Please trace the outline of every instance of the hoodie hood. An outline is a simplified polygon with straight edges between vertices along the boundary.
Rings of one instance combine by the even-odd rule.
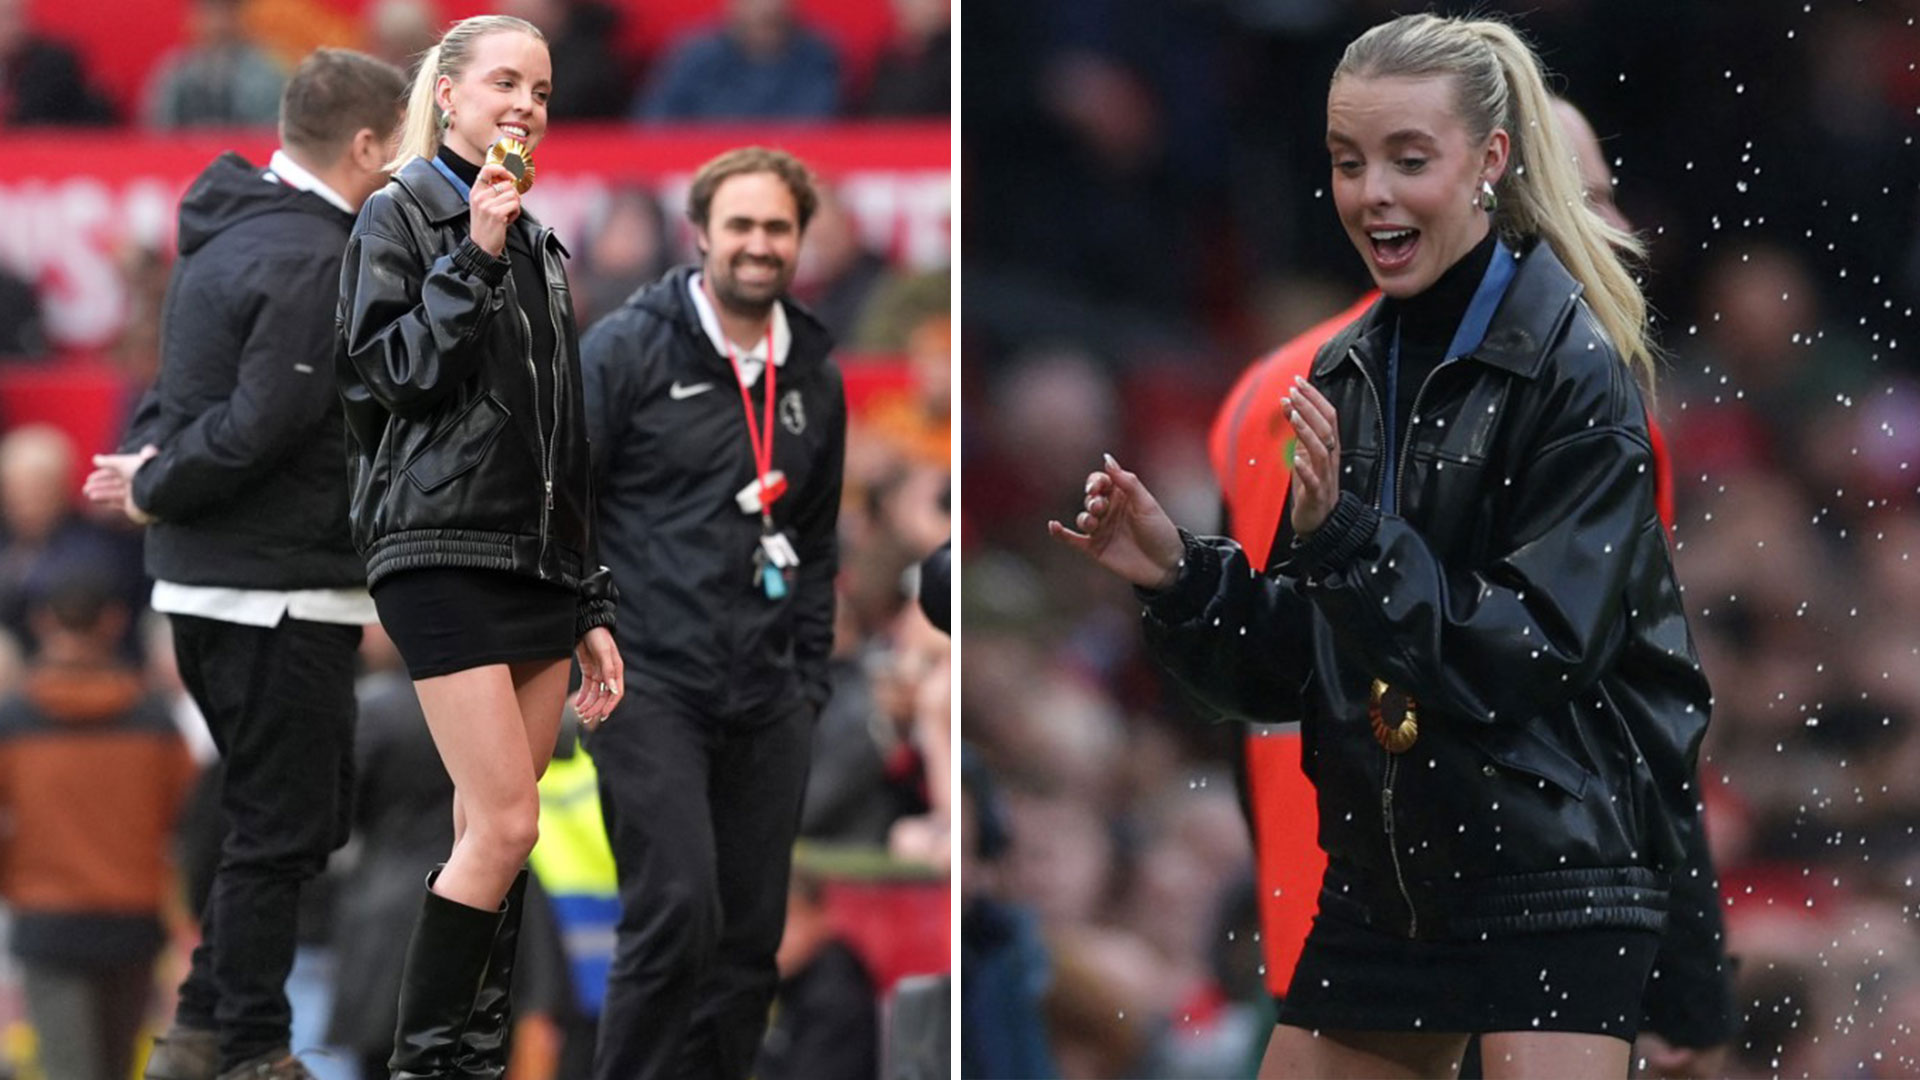
[[[268,169],[250,164],[237,153],[226,152],[212,162],[193,183],[181,201],[178,232],[180,253],[188,256],[233,225],[263,215],[281,213],[304,213],[351,225],[350,217],[322,198],[269,177]]]

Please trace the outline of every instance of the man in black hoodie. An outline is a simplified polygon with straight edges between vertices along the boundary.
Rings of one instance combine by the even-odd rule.
[[[398,69],[360,53],[321,49],[304,62],[285,88],[280,114],[281,147],[264,170],[229,152],[212,162],[183,197],[179,221],[180,252],[163,312],[161,375],[135,416],[121,454],[97,456],[86,494],[149,523],[145,566],[156,581],[152,607],[170,615],[181,676],[203,714],[227,765],[221,800],[230,826],[172,1028],[157,1046],[144,1075],[155,1080],[309,1077],[289,1051],[290,1007],[283,988],[294,957],[298,892],[348,836],[353,716],[353,665],[362,627],[376,618],[349,532],[344,425],[334,383],[334,322],[340,264],[356,212],[384,183],[406,85]]]
[[[777,984],[776,964],[815,717],[828,698],[846,415],[843,387],[824,326],[785,296],[816,199],[807,167],[783,152],[748,147],[723,154],[697,172],[687,201],[703,259],[637,292],[582,339],[582,372],[597,496],[600,550],[621,591],[616,636],[628,664],[629,696],[586,743],[600,776],[601,804],[618,870],[622,913],[601,1023],[594,1074],[597,1080],[635,1080],[687,1076],[741,1080],[751,1071]]]

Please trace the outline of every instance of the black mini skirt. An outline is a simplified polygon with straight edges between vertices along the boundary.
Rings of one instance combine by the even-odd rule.
[[[371,590],[382,625],[394,642],[414,681],[490,664],[566,658],[572,654],[578,601],[575,593],[556,584],[513,572],[462,568],[429,568],[392,573]]]
[[[1539,1030],[1601,1034],[1632,1041],[1639,1030],[1644,990],[1660,937],[1651,931],[1609,928],[1520,934],[1477,941],[1408,940],[1323,914],[1316,916],[1280,1011],[1278,1022],[1311,1030],[1478,1033]]]

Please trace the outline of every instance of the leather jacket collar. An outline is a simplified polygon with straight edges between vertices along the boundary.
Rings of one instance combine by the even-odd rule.
[[[1537,378],[1548,356],[1548,344],[1556,339],[1575,309],[1584,287],[1571,276],[1549,245],[1535,241],[1521,256],[1515,276],[1479,347],[1465,357],[1529,379]],[[1352,327],[1336,336],[1315,360],[1311,373],[1316,379],[1329,374],[1345,363],[1377,360],[1389,346],[1391,333],[1381,316],[1382,301],[1377,301]]]
[[[465,199],[426,158],[414,157],[394,174],[393,179],[410,194],[433,226],[441,227],[468,214],[469,208]],[[530,239],[546,236],[566,255],[571,256],[565,245],[530,212],[523,206],[522,213],[515,223],[515,228],[526,227]]]

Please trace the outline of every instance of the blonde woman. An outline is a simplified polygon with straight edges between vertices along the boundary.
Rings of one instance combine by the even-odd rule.
[[[1089,478],[1076,530],[1051,522],[1054,535],[1142,590],[1149,646],[1180,680],[1223,716],[1298,711],[1304,766],[1317,787],[1321,844],[1329,856],[1316,919],[1284,1001],[1263,1076],[1449,1076],[1471,1035],[1482,1034],[1486,1076],[1624,1077],[1647,979],[1699,821],[1689,782],[1711,699],[1689,635],[1656,505],[1641,379],[1652,379],[1643,299],[1622,259],[1638,247],[1588,206],[1531,49],[1501,22],[1414,15],[1382,24],[1351,43],[1332,77],[1327,109],[1333,202],[1384,298],[1326,346],[1284,402],[1298,437],[1279,568],[1257,577],[1237,544],[1179,533],[1138,478],[1111,460]],[[1690,904],[1679,933],[1713,934],[1718,915]]]
[[[355,227],[342,269],[340,384],[350,432],[353,531],[381,619],[408,666],[439,753],[455,785],[455,844],[444,866],[431,876],[406,962],[392,1070],[395,1077],[499,1076],[506,1065],[510,985],[527,858],[537,835],[537,782],[552,753],[569,683],[569,656],[577,656],[584,678],[573,705],[589,729],[609,715],[622,696],[623,667],[612,638],[613,590],[596,554],[576,334],[559,241],[523,210],[513,172],[487,161],[487,149],[503,137],[536,148],[545,134],[552,73],[547,44],[533,25],[511,17],[483,16],[459,22],[424,56],[411,92],[393,181],[369,201]]]

